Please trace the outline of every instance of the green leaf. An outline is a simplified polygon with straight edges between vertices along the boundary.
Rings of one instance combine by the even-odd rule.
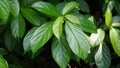
[[[120,16],[113,16],[112,22],[112,26],[115,27],[120,27]]]
[[[82,31],[80,27],[76,24],[72,23],[68,21],[66,21],[65,26],[66,37],[70,47],[72,49],[73,53],[74,53],[82,59],[85,60],[86,59],[88,54],[90,51],[90,46],[86,36],[85,35]]]
[[[70,14],[66,15],[65,14],[66,19],[74,23],[79,24],[80,23],[78,18],[74,15]]]
[[[79,24],[81,29],[84,31],[91,33],[96,33],[97,31],[95,24],[91,21],[89,20],[84,16],[80,14],[69,14],[69,16],[73,16],[68,18],[68,15],[66,15],[68,20],[72,22],[73,23],[77,23]],[[72,19],[71,20],[71,18],[72,18]],[[78,22],[78,21],[79,21],[80,22]]]
[[[0,3],[0,17],[3,22],[6,22],[9,16],[10,10],[8,0],[1,0]]]
[[[32,36],[30,40],[31,45],[31,49],[33,53],[33,55],[43,46],[44,46],[45,43],[52,37],[53,33],[52,32],[52,28],[53,22],[49,22],[45,24],[36,29]]]
[[[8,68],[8,64],[6,60],[1,56],[0,57],[0,68]]]
[[[0,54],[1,56],[8,55],[8,51],[4,48],[0,48]]]
[[[38,26],[40,26],[41,22],[40,19],[41,21],[41,17],[39,15],[39,13],[38,13],[32,9],[26,8],[22,8],[24,9],[21,9],[23,16],[32,24]]]
[[[63,16],[64,15],[67,14],[73,10],[74,9],[78,7],[80,5],[76,2],[69,2],[68,4],[67,2],[62,11]]]
[[[90,10],[88,4],[84,1],[86,0],[74,0],[77,1],[79,4],[80,11],[81,10],[88,13],[90,12]]]
[[[56,8],[58,12],[62,15],[62,11],[66,3],[64,2],[60,3],[58,3],[55,8]]]
[[[71,59],[75,60],[80,66],[80,60],[79,56],[75,55],[72,51],[72,54]]]
[[[40,1],[36,2],[32,5],[32,8],[36,9],[38,11],[47,15],[58,17],[60,14],[59,13],[52,4],[46,2]]]
[[[112,21],[112,14],[110,10],[111,9],[107,9],[105,13],[105,21],[108,28],[110,28]]]
[[[110,66],[111,61],[111,57],[110,52],[108,48],[105,44],[100,44],[100,45],[95,55],[95,62],[98,68],[109,68]]]
[[[11,33],[11,32],[8,28],[5,32],[4,37],[4,42],[7,49],[11,52],[13,51],[16,45],[17,41],[13,36]],[[14,44],[13,42],[14,40]]]
[[[119,0],[115,0],[115,9],[120,16],[120,1]]]
[[[26,28],[24,19],[21,14],[20,16],[19,14],[19,17],[15,18],[14,17],[11,21],[11,30],[12,34],[15,38],[19,37],[17,38],[22,38],[25,32],[25,26]]]
[[[58,17],[55,21],[52,28],[54,34],[60,41],[60,37],[62,33],[62,25],[64,21],[63,17]]]
[[[59,42],[57,39],[54,39],[54,41],[52,45],[52,55],[54,59],[60,67],[61,68],[66,68],[70,60],[71,56],[71,51],[69,47],[66,39],[64,35],[63,34],[61,38]]]
[[[110,39],[114,50],[117,55],[120,56],[120,30],[113,28],[111,28],[110,33]]]
[[[19,1],[17,0],[11,0],[9,1],[10,5],[10,11],[14,17],[18,17],[19,16],[19,12],[20,8],[19,5]]]
[[[33,27],[32,29],[28,31],[28,32],[25,36],[23,42],[23,46],[25,53],[30,50],[31,44],[30,45],[30,40],[33,34],[37,28],[38,27]]]
[[[36,2],[37,1],[41,1],[39,0],[19,0],[19,3],[22,5],[20,5],[22,8],[26,8],[24,7],[29,8],[30,8],[32,4]]]
[[[90,43],[91,47],[95,47],[99,45],[101,44],[99,43],[102,43],[104,39],[105,35],[105,32],[101,29],[99,29],[98,28],[97,33],[92,33],[90,37]]]

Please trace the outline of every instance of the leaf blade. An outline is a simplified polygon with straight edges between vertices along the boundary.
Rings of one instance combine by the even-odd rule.
[[[119,46],[120,42],[120,31],[118,29],[112,28],[110,31],[110,38],[112,45],[113,48],[115,52],[119,57],[120,55],[120,48],[119,50],[120,44]]]
[[[17,38],[22,38],[25,32],[26,25],[25,24],[24,18],[23,18],[21,14],[20,16],[16,18],[12,18],[11,23],[11,30],[12,34],[15,38],[19,37]]]
[[[111,60],[110,52],[109,51],[108,47],[104,44],[102,45],[101,43],[100,45],[97,52],[96,51],[95,57],[95,61],[98,68],[109,68]]]
[[[71,51],[68,45],[67,40],[66,40],[64,35],[62,35],[61,40],[61,41],[56,40],[58,39],[54,39],[54,41],[52,45],[52,55],[54,59],[60,67],[61,68],[66,68],[70,60],[71,56]]]
[[[49,3],[41,1],[37,2],[32,5],[32,8],[36,9],[38,11],[47,15],[58,17],[60,15],[53,5]]]
[[[9,4],[7,0],[1,0],[0,3],[0,17],[4,23],[5,22],[6,22],[9,16],[10,11]]]
[[[107,9],[105,13],[105,21],[108,28],[110,28],[112,20],[112,14],[110,10],[111,9]]]
[[[41,17],[38,15],[40,14],[31,9],[25,8],[23,9],[21,9],[23,16],[32,24],[38,26],[40,26],[41,23],[40,20]]]
[[[0,55],[0,68],[8,68],[8,64],[6,60]]]
[[[66,21],[65,27],[66,35],[67,40],[69,45],[73,52],[74,53],[82,59],[85,60],[86,59],[88,54],[90,50],[90,46],[87,39],[85,35],[81,30],[80,27],[75,24],[74,24],[70,22]]]
[[[89,20],[84,16],[80,14],[69,14],[65,16],[67,17],[66,18],[73,23],[79,24],[81,29],[86,32],[92,33],[96,33],[97,31],[96,27],[94,23],[95,22],[93,22]],[[71,20],[71,18],[72,18],[72,19]]]
[[[55,21],[52,28],[54,34],[60,41],[60,37],[62,33],[62,23],[64,22],[63,17],[58,17]]]
[[[28,32],[25,36],[23,42],[23,46],[25,53],[30,50],[31,44],[30,45],[30,40],[34,32],[37,28],[38,27],[33,27],[32,29],[28,31]]]
[[[10,5],[10,11],[14,17],[18,17],[19,16],[19,12],[20,8],[19,5],[19,1],[17,0],[11,0],[9,1]]]
[[[31,44],[31,49],[34,55],[47,41],[52,37],[53,33],[52,32],[52,26],[53,22],[49,22],[45,24],[36,29],[32,37],[31,38],[30,42]]]
[[[68,13],[80,5],[76,2],[69,2],[68,4],[67,2],[62,11],[63,16],[64,15]]]

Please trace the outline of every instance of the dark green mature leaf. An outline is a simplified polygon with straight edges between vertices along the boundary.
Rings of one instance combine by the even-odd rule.
[[[105,22],[108,28],[110,28],[112,21],[112,14],[110,9],[108,8],[105,13]]]
[[[62,25],[64,21],[63,17],[58,17],[55,21],[52,28],[54,34],[60,41],[60,37],[62,33]]]
[[[4,48],[0,48],[0,54],[1,56],[8,55],[8,51]]]
[[[109,68],[111,60],[110,52],[108,48],[105,44],[102,45],[101,43],[95,55],[95,61],[98,68]]]
[[[80,11],[81,10],[88,13],[90,12],[88,4],[84,1],[86,0],[74,0],[77,1],[79,4]]]
[[[96,33],[97,31],[95,24],[91,21],[89,20],[84,16],[80,14],[71,14],[64,16],[70,21],[74,23],[78,23],[80,26],[80,28],[84,31],[92,33]]]
[[[85,35],[82,31],[80,27],[76,24],[72,23],[68,21],[66,21],[65,28],[67,40],[69,44],[69,45],[73,52],[74,53],[80,57],[81,59],[85,60],[86,59],[88,54],[90,51],[90,46],[88,41]]]
[[[120,4],[119,0],[115,0],[115,9],[120,16]]]
[[[110,33],[110,39],[114,50],[119,57],[120,55],[120,30],[113,28],[111,28]]]
[[[4,40],[6,48],[11,52],[13,51],[16,45],[17,41],[16,40],[11,33],[9,29],[7,29],[4,35]],[[13,42],[14,40],[14,44]]]
[[[74,9],[78,7],[80,5],[76,2],[69,2],[68,4],[67,2],[62,11],[63,16],[64,15],[70,12]]]
[[[64,35],[65,34],[63,34],[59,42],[57,39],[54,39],[54,41],[52,45],[52,55],[54,59],[60,67],[61,68],[66,68],[70,60],[71,56],[71,51],[69,47],[66,39]]]
[[[3,22],[6,22],[9,16],[10,10],[8,0],[0,0],[0,17]]]
[[[6,60],[0,55],[0,68],[8,68],[8,64]]]
[[[120,16],[113,16],[112,22],[112,26],[115,27],[120,27]]]
[[[64,2],[57,4],[55,8],[56,8],[58,12],[62,14],[62,11],[66,3]]]
[[[17,0],[9,0],[10,6],[10,11],[14,17],[18,17],[19,16],[19,12],[20,8],[19,5],[19,1]]]
[[[58,17],[60,14],[59,13],[52,4],[46,2],[40,1],[36,2],[31,6],[38,11],[47,15]]]
[[[95,49],[94,48],[90,48],[92,49],[89,51],[91,51],[88,55],[87,60],[89,64],[90,65],[91,65],[95,62],[94,57],[95,53]]]
[[[36,2],[37,1],[41,1],[39,0],[19,0],[19,3],[22,5],[20,5],[23,9],[23,7],[26,8],[24,7],[29,8],[30,8],[32,4]]]
[[[33,34],[37,28],[38,27],[34,27],[29,31],[28,32],[24,38],[23,42],[23,46],[25,53],[30,50],[31,45],[30,42],[31,38]]]
[[[52,29],[53,22],[49,22],[45,24],[36,29],[34,33],[33,34],[33,35],[30,40],[31,45],[31,49],[34,55],[42,46],[44,46],[45,43],[51,38],[53,34]]]
[[[24,8],[21,10],[24,17],[32,24],[38,26],[40,26],[41,23],[40,20],[41,17],[38,15],[40,14],[35,11],[31,9],[28,8]]]
[[[99,29],[98,28],[97,33],[92,33],[90,37],[90,43],[91,47],[95,47],[99,45],[101,44],[99,43],[102,43],[104,39],[105,35],[105,32],[101,29]]]
[[[19,17],[15,18],[14,17],[11,21],[11,30],[12,34],[15,38],[19,37],[17,38],[22,38],[25,32],[25,26],[26,28],[24,19],[21,14],[20,16],[19,14]]]
[[[80,60],[79,56],[78,56],[72,52],[72,54],[71,59],[75,60],[78,64],[80,64]]]

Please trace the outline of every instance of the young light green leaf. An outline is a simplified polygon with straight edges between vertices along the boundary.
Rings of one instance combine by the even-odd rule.
[[[6,22],[9,16],[10,10],[8,0],[0,0],[0,17],[3,22]]]
[[[64,34],[63,34],[59,42],[58,39],[54,39],[54,41],[52,45],[52,55],[54,59],[60,67],[61,68],[66,68],[70,60],[71,56],[71,51],[69,47],[66,39]]]
[[[33,55],[43,46],[44,46],[45,43],[51,38],[53,34],[52,29],[53,22],[49,22],[45,24],[36,29],[32,36],[30,40],[31,45],[31,49],[33,53]]]
[[[79,4],[80,11],[81,10],[88,13],[90,12],[90,10],[88,4],[84,1],[86,0],[74,0],[77,1]]]
[[[36,9],[38,11],[47,15],[58,17],[60,14],[59,13],[52,4],[46,2],[40,1],[36,2],[32,5],[32,8]]]
[[[17,38],[22,38],[25,32],[25,26],[26,28],[24,19],[21,14],[20,16],[19,14],[19,17],[15,18],[14,17],[11,21],[11,30],[12,34],[15,38],[19,37]]]
[[[60,37],[62,33],[62,25],[64,21],[63,17],[58,17],[55,21],[52,28],[54,34],[60,41]]]
[[[110,52],[108,48],[105,44],[100,44],[99,48],[97,49],[94,59],[95,57],[95,62],[98,68],[109,68],[110,66],[111,59]]]
[[[90,43],[91,47],[95,47],[99,45],[101,44],[99,43],[102,43],[104,39],[105,35],[105,32],[101,29],[99,29],[98,28],[97,33],[92,33],[90,37]]]
[[[110,10],[111,9],[107,9],[105,13],[105,21],[108,28],[110,28],[112,21],[112,14]]]
[[[80,24],[79,21],[79,20],[75,15],[69,14],[64,16],[66,17],[65,18],[70,21],[74,23]]]
[[[28,32],[24,38],[23,42],[23,46],[25,53],[30,50],[31,44],[30,45],[30,40],[33,34],[37,28],[38,27],[34,27],[29,31]]]
[[[79,27],[84,31],[91,33],[96,33],[97,31],[95,24],[91,21],[89,20],[84,16],[80,14],[70,14],[68,15],[73,17],[74,16],[75,16],[73,21],[73,18],[71,19],[67,19],[73,23],[77,23],[81,26]],[[68,18],[68,16],[66,17]],[[70,18],[71,17],[69,17],[69,18]],[[78,19],[78,20],[77,21],[77,19]],[[79,20],[79,23],[78,22]]]
[[[8,68],[8,64],[6,60],[0,55],[0,68]]]
[[[120,30],[113,28],[111,28],[110,33],[110,39],[114,50],[119,57],[120,55]]]
[[[74,9],[78,7],[80,5],[76,2],[69,2],[68,4],[67,2],[62,11],[63,16],[64,15],[70,12]]]
[[[10,6],[10,11],[14,17],[18,17],[19,16],[19,12],[20,8],[19,5],[19,1],[17,0],[9,0]]]
[[[120,27],[120,16],[113,16],[112,22],[112,26],[115,27]]]
[[[11,52],[13,51],[16,45],[17,41],[13,36],[11,33],[11,32],[8,28],[5,32],[4,37],[4,42],[7,49]],[[14,40],[14,44],[13,42]]]
[[[32,9],[26,8],[22,8],[24,9],[21,9],[23,16],[32,24],[38,26],[40,26],[41,22],[40,19],[41,21],[40,17],[41,18],[39,15],[39,13],[38,13]]]
[[[85,60],[86,59],[88,54],[90,51],[90,46],[88,41],[85,35],[82,31],[80,27],[76,24],[72,23],[68,21],[66,21],[65,25],[65,29],[67,40],[71,49],[72,49],[73,53],[74,53],[82,59]]]

